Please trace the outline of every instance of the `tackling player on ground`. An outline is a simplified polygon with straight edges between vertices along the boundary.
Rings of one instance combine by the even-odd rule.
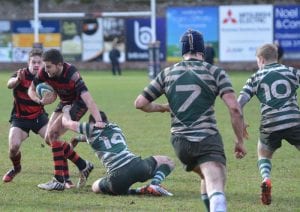
[[[105,127],[101,129],[94,126],[95,120],[90,114],[89,123],[72,121],[70,114],[70,107],[66,106],[63,108],[64,114],[62,120],[64,127],[83,135],[105,167],[107,172],[106,176],[99,179],[92,184],[92,192],[114,195],[139,194],[148,194],[158,196],[174,196],[159,184],[171,173],[175,166],[174,162],[168,157],[159,155],[153,156],[143,159],[130,152],[127,146],[125,137],[121,129],[118,125],[109,122],[105,113],[104,112],[100,112],[102,120],[105,124]],[[137,182],[143,182],[152,178],[151,182],[149,185],[136,189],[130,189],[131,185]]]

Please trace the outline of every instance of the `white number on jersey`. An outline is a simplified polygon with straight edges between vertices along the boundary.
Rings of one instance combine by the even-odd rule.
[[[183,104],[182,104],[178,110],[178,112],[184,112],[193,102],[200,94],[201,92],[201,87],[195,84],[190,84],[188,85],[176,85],[176,91],[183,92],[193,91],[190,96],[189,95]]]
[[[106,149],[108,149],[112,148],[112,146],[119,143],[124,143],[122,144],[126,145],[126,142],[125,142],[123,137],[121,133],[114,133],[111,138],[112,139],[106,138],[108,137],[103,138],[103,139]]]
[[[280,99],[288,97],[291,93],[291,88],[290,84],[287,80],[283,80],[283,79],[281,80],[277,80],[272,83],[270,87],[269,86],[267,83],[261,83],[260,87],[265,90],[264,94],[265,93],[266,100],[267,102],[271,100],[272,99],[271,94],[274,98],[279,99]],[[284,86],[285,88],[285,93],[278,93],[277,91],[277,87],[280,86]]]

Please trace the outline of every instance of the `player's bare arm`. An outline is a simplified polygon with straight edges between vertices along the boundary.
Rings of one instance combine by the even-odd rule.
[[[70,112],[71,106],[69,105],[65,105],[62,110],[63,112],[62,121],[63,127],[71,130],[75,132],[80,133],[79,127],[80,123],[71,119]],[[86,136],[81,134],[77,136],[72,138],[70,141],[72,148],[75,148],[79,142],[86,142],[87,140]]]
[[[241,94],[240,94],[238,98],[238,102],[241,108],[242,114],[244,114],[243,109],[244,107],[250,99],[248,96]],[[244,124],[243,137],[247,139],[249,138],[249,133],[248,135],[247,127],[249,127],[249,125],[248,124],[244,122]]]
[[[232,92],[223,95],[222,98],[224,102],[228,108],[230,114],[232,126],[234,130],[234,132],[236,136],[235,146],[235,150],[236,158],[241,158],[245,156],[247,152],[245,147],[244,146],[243,134],[244,126],[244,122],[241,109],[239,103],[237,102],[235,94]]]
[[[168,112],[170,111],[169,104],[160,104],[153,102],[149,102],[143,95],[139,95],[135,101],[134,104],[137,110],[138,109],[139,109],[145,112]]]
[[[40,104],[41,102],[41,101],[36,92],[36,88],[33,82],[32,82],[28,90],[28,96],[34,101]]]
[[[79,127],[80,123],[76,121],[74,121],[71,119],[70,112],[71,107],[70,105],[66,105],[65,107],[64,105],[62,112],[63,110],[62,123],[65,128],[66,128],[76,132],[79,132]]]
[[[95,125],[96,126],[100,128],[104,128],[106,124],[103,122],[102,121],[101,117],[99,113],[99,110],[96,104],[91,95],[88,91],[81,93],[81,97],[87,106],[90,112],[94,118],[96,122]]]
[[[18,86],[22,79],[23,80],[25,77],[25,73],[23,69],[19,69],[17,72],[17,76],[16,77],[12,77],[8,80],[7,85],[7,86],[9,89],[13,89]]]
[[[41,98],[40,99],[36,92],[36,87],[33,82],[32,82],[28,90],[28,95],[31,99],[39,104],[44,105],[51,104],[53,102],[53,98],[56,99],[56,93],[46,92],[44,96]],[[53,96],[54,95],[55,95],[55,97]]]
[[[8,80],[7,85],[7,86],[9,89],[13,89],[19,85],[20,81],[21,80],[17,77],[12,77]]]

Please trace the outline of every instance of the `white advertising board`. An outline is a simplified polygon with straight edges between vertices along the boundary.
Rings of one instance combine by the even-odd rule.
[[[220,29],[219,34],[220,46],[220,62],[245,61],[255,61],[255,53],[257,48],[262,45],[266,43],[273,43],[273,5],[232,5],[228,6],[219,6],[219,23]]]
[[[84,20],[82,25],[82,60],[85,61],[90,61],[95,60],[101,56],[103,52],[103,26],[101,17],[96,19],[92,19]]]

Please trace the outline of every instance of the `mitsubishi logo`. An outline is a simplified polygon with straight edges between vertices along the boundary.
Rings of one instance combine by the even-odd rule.
[[[227,19],[226,17],[223,21],[224,24],[231,22],[232,23],[237,23],[237,20],[233,17],[232,16],[232,11],[229,9],[227,13]]]

